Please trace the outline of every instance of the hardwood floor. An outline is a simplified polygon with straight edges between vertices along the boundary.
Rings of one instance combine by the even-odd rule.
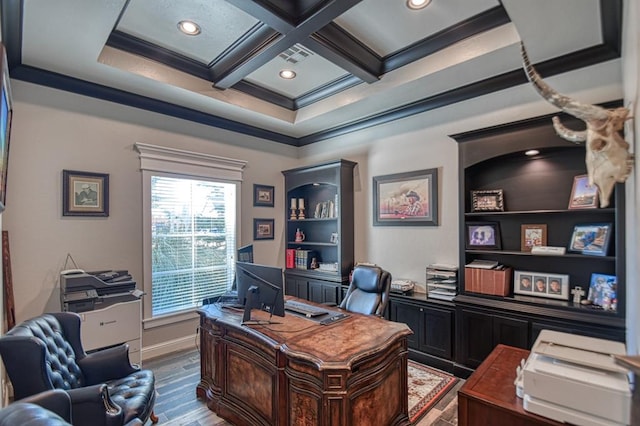
[[[200,378],[200,367],[199,354],[197,350],[187,350],[148,360],[143,363],[143,368],[152,370],[155,374],[157,395],[155,411],[160,420],[158,425],[169,426],[226,426],[230,425],[207,408],[204,402],[196,398],[195,388]],[[448,426],[457,425],[457,391],[465,381],[461,380],[418,422],[416,426]],[[151,422],[147,422],[147,426],[151,425]]]

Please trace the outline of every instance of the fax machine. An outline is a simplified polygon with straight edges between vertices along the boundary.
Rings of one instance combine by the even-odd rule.
[[[62,271],[60,276],[61,290],[60,294],[62,310],[80,313],[97,309],[101,309],[114,304],[138,299],[143,293],[136,289],[136,284],[127,270],[108,270],[89,272],[85,272],[81,270]]]
[[[631,399],[630,373],[616,363],[612,355],[625,355],[625,344],[618,342],[546,330],[542,330],[522,370],[523,404],[525,410],[559,421],[581,426],[618,426],[630,424]]]

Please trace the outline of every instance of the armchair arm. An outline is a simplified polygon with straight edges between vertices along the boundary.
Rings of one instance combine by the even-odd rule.
[[[72,403],[73,424],[92,425],[102,425],[109,426],[122,425],[124,420],[124,414],[121,408],[112,401],[109,395],[107,384],[96,385],[67,390]]]
[[[45,391],[32,396],[21,399],[19,402],[32,403],[44,408],[56,414],[68,422],[71,423],[71,399],[69,395],[66,391],[59,389],[55,389],[53,390]]]
[[[122,378],[139,370],[139,368],[131,365],[128,355],[129,348],[128,344],[123,344],[114,347],[105,349],[89,354],[85,357],[77,361],[79,366],[82,371],[86,381],[87,385],[91,385],[105,382],[110,380]]]

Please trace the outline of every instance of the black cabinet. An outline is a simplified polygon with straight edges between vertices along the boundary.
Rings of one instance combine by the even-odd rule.
[[[348,285],[348,277],[354,263],[354,242],[353,238],[354,220],[353,174],[356,163],[345,160],[338,161],[284,171],[286,204],[289,208],[286,212],[286,246],[285,293],[317,302],[326,302],[339,303],[342,297],[341,287]]]
[[[422,299],[416,298],[393,296],[390,301],[390,320],[398,322],[402,322],[408,325],[414,334],[408,337],[409,357],[447,371],[452,371],[453,365],[452,361],[453,351],[453,330],[454,310],[452,304],[433,302],[427,301],[424,295]]]
[[[475,260],[491,260],[512,268],[511,283],[517,274],[565,277],[567,282],[562,298],[550,293],[544,297],[515,290],[511,285],[506,296],[495,296],[466,291],[464,274],[460,274],[458,295],[454,300],[456,307],[456,362],[471,368],[477,367],[498,343],[529,349],[541,330],[546,328],[567,332],[624,341],[625,329],[625,209],[624,184],[617,184],[608,208],[568,209],[575,176],[586,175],[585,148],[562,139],[555,134],[550,115],[519,122],[452,136],[459,144],[460,265],[466,265]],[[588,295],[592,274],[615,275],[617,282],[617,308],[613,310],[597,309],[574,303],[570,290],[579,285]],[[611,223],[612,237],[607,253],[601,257],[569,251],[569,247],[575,225]],[[544,225],[547,233],[547,246],[563,247],[568,251],[563,255],[536,255],[522,249],[523,227]],[[468,227],[492,223],[500,232],[499,241],[490,247],[470,246]],[[503,208],[487,211],[473,201],[472,192],[493,193],[499,190],[503,193]],[[564,115],[561,120],[573,128],[584,128],[584,123]],[[538,149],[538,155],[526,156],[525,150]]]
[[[512,315],[497,315],[489,312],[465,308],[460,308],[458,314],[458,328],[457,333],[459,337],[457,357],[456,361],[461,364],[473,368],[479,366],[482,362],[498,344],[502,344],[525,349],[529,349],[529,322],[524,318],[519,318]]]

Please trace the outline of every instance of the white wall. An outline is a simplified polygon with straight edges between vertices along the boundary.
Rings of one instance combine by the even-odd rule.
[[[131,146],[137,141],[249,160],[243,187],[242,245],[252,242],[252,217],[274,217],[276,221],[276,240],[254,242],[257,262],[284,265],[282,233],[285,211],[281,170],[341,158],[357,161],[355,186],[355,259],[380,264],[398,278],[409,278],[424,283],[425,265],[434,262],[458,263],[458,172],[457,145],[448,135],[554,112],[531,88],[525,85],[298,149],[109,103],[13,80],[15,116],[9,164],[7,208],[2,225],[10,232],[17,317],[19,321],[46,311],[59,309],[58,275],[69,252],[84,269],[120,268],[129,269],[137,280],[142,281],[141,178],[137,156]],[[436,227],[372,227],[372,177],[381,175],[427,169],[439,168],[440,225]],[[63,169],[110,173],[110,218],[61,217],[61,173]],[[618,60],[548,79],[549,84],[586,102],[603,102],[622,98]],[[171,347],[173,341],[192,343],[196,322],[191,321],[175,326],[146,330],[143,339],[144,350]],[[252,183],[275,185],[276,205],[274,209],[252,207]]]
[[[128,269],[142,288],[142,181],[138,155],[133,148],[135,141],[184,149],[248,161],[242,186],[242,203],[241,244],[252,243],[252,218],[257,217],[272,217],[276,219],[276,230],[283,230],[283,179],[280,171],[296,165],[295,148],[260,140],[261,151],[230,145],[238,135],[105,102],[13,80],[12,85],[14,96],[14,118],[10,151],[7,206],[3,219],[4,228],[10,235],[17,322],[47,311],[60,311],[58,272],[65,268],[65,258],[69,252],[78,266],[86,270],[112,269]],[[62,169],[108,173],[110,180],[110,214],[108,218],[62,217]],[[142,344],[147,347],[193,335],[196,328],[194,320],[174,327],[164,327],[145,331]],[[269,264],[284,263],[282,240],[254,242],[256,261]],[[275,186],[275,208],[253,208],[253,182]],[[169,131],[128,123],[138,117],[176,130]],[[191,133],[209,134],[209,138],[195,137],[183,131],[186,125]],[[99,113],[110,118],[100,118]]]
[[[640,88],[640,56],[638,40],[640,40],[640,27],[638,23],[640,16],[640,8],[637,0],[633,0],[624,2],[623,50],[622,54],[623,62],[623,79],[625,106],[631,108],[632,116],[636,118],[629,121],[625,127],[626,140],[630,143],[632,152],[636,153],[634,169],[627,182],[626,189],[626,197],[627,207],[626,211],[627,249],[626,257],[627,265],[627,280],[626,284],[627,298],[626,304],[627,320],[627,349],[630,354],[638,354],[640,338],[640,312],[638,308],[640,304],[640,291],[638,287],[640,274],[640,265],[638,261],[640,241],[640,196],[637,191],[640,186],[640,174],[637,169],[640,165],[640,155],[638,155],[638,148],[637,135],[640,135],[640,125],[638,104],[640,100],[639,92]]]

